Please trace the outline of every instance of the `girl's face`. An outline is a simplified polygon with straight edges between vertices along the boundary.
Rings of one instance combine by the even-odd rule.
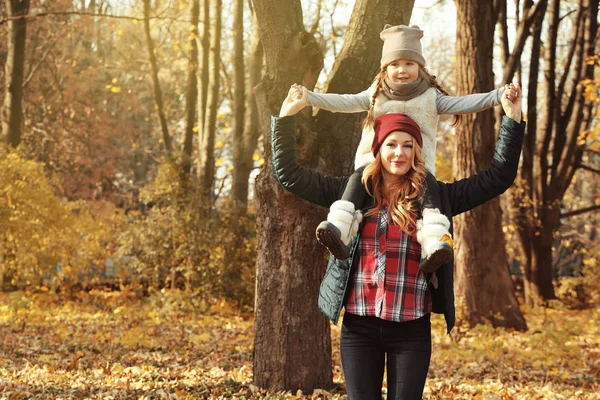
[[[408,133],[400,131],[396,131],[389,134],[385,139],[380,149],[382,165],[384,169],[384,178],[389,178],[396,179],[404,175],[409,172],[413,165],[414,153],[414,138]]]
[[[395,60],[389,64],[386,68],[387,75],[389,80],[393,82],[400,83],[407,83],[414,82],[418,78],[419,74],[419,65],[417,62],[410,60]]]

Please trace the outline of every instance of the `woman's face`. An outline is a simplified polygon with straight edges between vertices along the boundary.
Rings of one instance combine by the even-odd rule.
[[[412,168],[414,156],[414,146],[416,145],[412,136],[408,133],[400,131],[396,131],[389,134],[385,139],[380,149],[380,154],[382,163],[384,170],[384,177],[395,178],[403,176]]]
[[[407,83],[414,82],[418,78],[419,74],[419,65],[417,62],[410,60],[395,60],[386,67],[387,76],[390,81],[398,83]]]

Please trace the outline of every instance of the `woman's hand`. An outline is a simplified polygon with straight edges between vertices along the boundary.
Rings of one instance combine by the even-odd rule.
[[[288,92],[287,96],[282,104],[279,116],[281,117],[294,115],[301,110],[307,105],[308,99],[308,90],[300,85],[293,84]]]
[[[521,116],[522,96],[521,89],[519,84],[512,84],[505,85],[505,89],[502,96],[501,101],[502,106],[505,113],[508,117],[519,123],[521,122]]]

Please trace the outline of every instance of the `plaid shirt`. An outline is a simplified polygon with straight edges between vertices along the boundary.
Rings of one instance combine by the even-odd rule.
[[[416,235],[409,235],[402,231],[399,226],[387,223],[388,211],[384,206],[379,214],[365,217],[353,266],[354,272],[350,285],[349,295],[345,306],[346,312],[363,316],[375,316],[385,320],[400,322],[418,319],[431,312],[432,308],[431,295],[425,274],[419,270],[421,247],[416,239]]]

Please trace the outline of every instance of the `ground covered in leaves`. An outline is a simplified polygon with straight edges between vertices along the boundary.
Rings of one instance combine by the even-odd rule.
[[[52,294],[29,294],[14,292],[0,295],[0,399],[332,399],[345,399],[339,357],[339,327],[332,326],[335,389],[303,393],[268,392],[252,385],[252,361],[253,323],[251,316],[239,316],[223,304],[202,315],[195,313],[193,302],[182,294],[165,292],[142,299],[119,292],[100,292],[82,293],[69,301]],[[444,334],[443,318],[434,316],[434,351],[424,399],[600,399],[600,320],[600,309],[576,311],[547,309],[543,310],[524,310],[530,331],[524,333],[507,331],[483,326],[468,331],[459,325],[450,337]]]

